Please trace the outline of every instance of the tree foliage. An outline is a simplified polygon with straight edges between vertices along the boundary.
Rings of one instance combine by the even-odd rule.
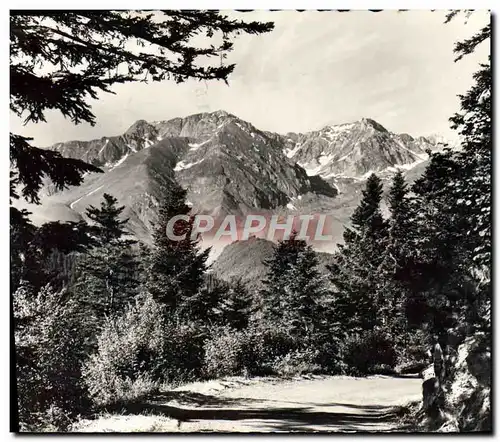
[[[81,255],[77,262],[76,269],[76,279],[73,285],[73,289],[80,301],[85,306],[87,314],[97,318],[119,314],[138,293],[140,284],[140,266],[138,254],[132,247],[135,241],[124,238],[126,233],[122,226],[129,220],[120,219],[125,206],[117,207],[117,199],[108,194],[104,194],[100,209],[90,206],[86,212],[88,216],[95,224],[90,227],[92,234],[97,239],[96,246],[89,249]]]
[[[261,295],[263,304],[263,317],[271,323],[280,323],[287,328],[292,334],[304,337],[311,334],[321,323],[321,302],[325,293],[324,282],[318,270],[318,260],[316,254],[305,241],[297,238],[297,233],[293,232],[289,239],[282,240],[274,247],[273,254],[266,262],[267,268],[267,275]]]
[[[86,209],[86,215],[94,224],[94,232],[102,243],[108,243],[112,241],[119,240],[127,233],[124,227],[127,223],[129,219],[120,219],[121,215],[126,207],[124,206],[117,207],[118,200],[111,195],[104,193],[100,208],[97,208],[91,205]]]
[[[153,232],[153,246],[149,260],[150,265],[148,273],[147,289],[159,303],[166,306],[170,313],[182,311],[182,315],[194,315],[203,283],[203,279],[207,268],[206,262],[211,249],[200,251],[198,246],[199,238],[192,238],[194,218],[189,215],[191,209],[186,203],[186,190],[182,188],[176,183],[172,183],[170,187],[165,189],[162,201],[160,201],[158,211],[158,219]],[[188,216],[188,221],[180,219],[173,223],[176,216]],[[177,239],[172,236],[183,237],[183,239]]]
[[[346,227],[344,233],[344,244],[340,245],[334,256],[334,261],[329,267],[331,274],[331,280],[335,288],[334,295],[334,308],[335,322],[343,324],[344,328],[352,331],[367,330],[384,321],[387,314],[384,310],[386,302],[385,295],[381,289],[384,284],[382,276],[382,271],[387,243],[387,224],[382,216],[380,206],[382,198],[383,187],[380,179],[373,173],[368,179],[359,204],[351,217],[352,228]]]

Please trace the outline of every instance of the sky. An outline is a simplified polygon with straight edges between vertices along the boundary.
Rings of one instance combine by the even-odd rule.
[[[243,35],[236,38],[233,51],[227,61],[237,65],[227,85],[222,82],[203,82],[191,81],[178,85],[171,81],[146,84],[135,83],[115,86],[116,95],[100,93],[99,99],[91,101],[97,120],[96,126],[81,124],[76,126],[56,112],[47,112],[47,123],[23,125],[20,119],[11,114],[11,131],[34,138],[35,145],[46,146],[62,141],[86,140],[121,134],[138,119],[153,121],[163,120],[222,109],[254,124],[257,128],[281,133],[317,130],[327,125],[346,123],[365,117],[374,119],[391,131],[417,136],[435,134],[454,137],[447,119],[459,109],[458,94],[464,93],[472,83],[472,74],[489,53],[488,45],[484,44],[473,54],[455,63],[453,49],[455,42],[469,37],[490,19],[487,11],[476,11],[466,24],[461,16],[444,25],[444,11],[379,12],[355,11],[346,13],[309,11],[258,11],[243,13],[228,11],[229,16],[246,20],[273,21],[276,29],[267,34],[256,36]]]

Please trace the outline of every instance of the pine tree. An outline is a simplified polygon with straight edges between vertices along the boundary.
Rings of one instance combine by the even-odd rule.
[[[383,266],[383,277],[385,281],[384,291],[388,300],[385,313],[389,319],[389,327],[393,336],[399,339],[406,339],[407,331],[406,316],[405,312],[408,298],[408,289],[406,285],[408,277],[407,273],[416,255],[418,230],[416,223],[416,212],[413,202],[409,196],[409,189],[401,170],[394,175],[387,199],[391,218],[388,221],[388,239]]]
[[[229,284],[211,274],[207,274],[204,283],[196,293],[183,301],[179,306],[177,315],[184,319],[197,322],[201,325],[210,325],[224,323],[224,315],[222,307],[223,301],[227,296],[229,292]]]
[[[77,274],[74,289],[78,295],[80,302],[88,308],[97,319],[107,315],[114,315],[119,314],[138,292],[140,283],[139,276],[140,262],[136,252],[132,247],[135,241],[122,238],[126,233],[122,226],[129,220],[120,220],[124,207],[116,207],[117,200],[109,194],[104,194],[100,209],[90,206],[86,212],[90,219],[96,223],[91,230],[98,239],[98,245],[88,250],[80,258],[77,262],[76,270]]]
[[[467,321],[475,326],[481,327],[488,330],[491,325],[491,296],[492,240],[491,236],[492,218],[491,208],[492,145],[492,114],[491,93],[492,85],[491,58],[489,57],[488,64],[482,64],[480,69],[474,76],[475,83],[472,87],[464,96],[460,96],[461,106],[461,112],[456,114],[451,120],[453,128],[458,129],[463,138],[462,145],[462,151],[456,154],[458,164],[462,173],[462,179],[455,188],[455,197],[454,204],[459,213],[464,213],[464,217],[468,222],[466,237],[462,241],[469,246],[469,264],[464,266],[471,273],[476,287],[467,297],[464,314]]]
[[[222,322],[230,326],[235,329],[240,330],[246,329],[248,326],[253,307],[253,299],[240,278],[234,278],[228,285],[227,291],[224,298],[222,299],[221,308]]]
[[[304,247],[305,242],[296,238],[296,234],[294,231],[288,240],[282,240],[274,247],[272,256],[264,262],[267,268],[267,274],[263,282],[264,287],[261,292],[263,315],[269,322],[280,321],[287,304],[287,299],[288,295],[286,289],[288,282],[288,274],[290,269],[296,262],[299,250]]]
[[[15,291],[22,282],[31,284],[35,291],[50,283],[57,290],[67,283],[66,277],[61,277],[66,269],[51,266],[51,259],[58,254],[63,262],[68,255],[76,252],[80,252],[95,244],[88,225],[84,221],[76,222],[47,222],[38,227],[33,225],[28,221],[24,226],[22,231],[17,230],[24,224],[11,225],[11,292]]]
[[[356,332],[360,330],[368,330],[379,324],[383,324],[386,319],[383,313],[387,302],[382,291],[384,283],[382,275],[382,267],[384,260],[384,254],[387,244],[387,225],[381,214],[380,206],[383,190],[381,180],[373,173],[368,179],[359,204],[351,217],[352,228],[346,228],[344,232],[344,245],[340,245],[334,256],[334,262],[328,267],[331,273],[331,280],[335,288],[335,298],[333,310],[335,314],[335,322],[343,324],[346,331]]]
[[[339,245],[338,250],[335,254],[333,263],[327,266],[331,273],[331,281],[334,287],[333,295],[334,299],[332,308],[333,314],[332,321],[342,327],[346,333],[356,333],[362,330],[370,330],[377,324],[378,304],[377,299],[378,289],[375,268],[364,255],[365,251],[363,237],[359,240],[348,245]]]
[[[421,209],[419,227],[419,244],[421,251],[419,262],[413,272],[413,286],[417,288],[427,313],[420,321],[431,323],[437,332],[461,322],[473,324],[481,317],[487,317],[490,303],[491,234],[491,69],[489,59],[487,64],[481,64],[480,69],[474,76],[475,83],[465,95],[460,96],[461,110],[450,119],[453,128],[460,131],[462,148],[459,152],[448,150],[432,154],[430,162],[421,179],[416,182],[412,189],[416,195]],[[458,60],[474,51],[477,46],[490,38],[491,24],[487,25],[469,39],[456,44],[455,51]],[[449,20],[459,13],[455,12],[449,15]]]
[[[289,239],[280,241],[274,248],[272,257],[265,262],[267,266],[267,277],[264,281],[264,288],[261,293],[263,304],[263,316],[271,323],[283,324],[293,335],[304,337],[312,333],[315,327],[321,323],[320,308],[320,301],[325,291],[318,269],[318,259],[311,247],[303,240],[297,239],[297,235],[294,231]]]
[[[284,313],[284,317],[292,326],[292,334],[305,337],[311,337],[314,332],[318,332],[318,328],[322,325],[322,320],[323,310],[321,304],[322,299],[325,294],[325,283],[318,269],[319,262],[316,254],[311,246],[301,243],[305,246],[298,251],[296,262],[290,269],[288,276],[289,282],[286,288],[287,292],[288,304],[287,309]]]
[[[79,258],[76,265],[76,280],[73,289],[87,312],[92,313],[94,318],[99,319],[105,316],[120,314],[126,306],[139,292],[138,265],[137,257],[131,247],[118,242],[112,242],[91,249]]]
[[[380,207],[383,191],[383,186],[379,177],[372,173],[367,180],[365,189],[362,192],[362,198],[358,206],[351,217],[351,223],[358,234],[363,233],[368,237],[379,238],[385,233],[386,225],[381,213]],[[350,233],[347,233],[348,238]]]
[[[125,208],[125,206],[117,207],[117,199],[105,192],[103,196],[104,200],[101,204],[100,208],[96,208],[91,205],[86,209],[86,216],[96,224],[94,231],[100,240],[105,243],[120,239],[127,233],[123,226],[127,225],[128,219],[120,219],[120,217]]]
[[[150,258],[150,265],[148,273],[147,289],[157,301],[165,305],[170,313],[181,311],[189,317],[191,309],[190,300],[196,303],[199,292],[203,285],[203,279],[207,268],[206,261],[210,252],[210,248],[200,252],[198,245],[198,238],[191,238],[194,220],[192,216],[188,222],[179,220],[174,224],[172,232],[168,232],[168,223],[176,215],[189,215],[190,207],[186,205],[186,190],[182,188],[176,183],[172,183],[170,189],[165,189],[158,213],[158,221],[153,232],[153,246]],[[171,237],[170,233],[179,236],[185,235],[181,241]]]

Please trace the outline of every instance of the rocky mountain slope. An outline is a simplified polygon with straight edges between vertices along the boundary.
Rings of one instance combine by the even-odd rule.
[[[359,178],[365,178],[373,172],[379,172],[393,169],[398,166],[408,169],[427,159],[426,150],[439,148],[445,143],[438,140],[422,137],[414,138],[407,134],[397,134],[390,132],[380,124],[371,119],[365,118],[352,123],[332,126],[327,126],[320,130],[302,134],[289,133],[285,141],[286,145],[285,152],[287,156],[302,166],[309,175],[320,175],[324,178],[340,177]]]
[[[251,289],[257,289],[262,287],[262,281],[266,275],[266,268],[263,262],[270,258],[272,254],[274,243],[263,238],[252,237],[247,240],[237,241],[226,246],[216,261],[212,264],[212,271],[221,278],[228,280],[232,278],[240,278],[245,285]],[[319,268],[324,275],[327,275],[326,265],[331,264],[333,254],[318,252]]]
[[[188,200],[195,213],[210,214],[220,219],[227,214],[242,216],[249,213],[280,214],[329,214],[333,220],[330,227],[334,237],[334,243],[341,241],[343,228],[359,200],[365,178],[373,171],[388,179],[397,168],[406,169],[411,176],[425,165],[426,149],[440,149],[445,145],[440,138],[415,138],[405,134],[394,134],[375,121],[367,119],[301,134],[291,133],[284,135],[262,131],[224,110],[155,122],[137,121],[122,135],[106,137],[90,141],[72,141],[59,143],[51,147],[66,156],[85,160],[102,168],[104,173],[87,175],[82,185],[57,193],[49,183],[45,187],[41,206],[28,206],[36,223],[57,219],[66,220],[80,219],[89,205],[97,205],[105,192],[113,194],[127,209],[124,215],[130,218],[128,229],[141,240],[149,241],[150,224],[155,220],[157,205],[163,191],[173,179],[188,189]],[[315,248],[331,252],[335,245],[316,244]],[[216,256],[223,248],[211,243]]]
[[[61,152],[65,156],[82,159],[103,168],[105,173],[98,178],[89,176],[80,188],[63,192],[54,199],[67,201],[70,207],[79,212],[96,198],[113,189],[129,201],[122,201],[132,208],[145,225],[153,218],[146,210],[157,202],[163,185],[173,178],[188,189],[188,198],[195,212],[222,216],[228,213],[241,215],[256,210],[272,210],[303,194],[311,193],[333,198],[337,193],[335,189],[319,177],[309,177],[301,167],[283,155],[281,147],[276,140],[236,117],[221,111],[209,114],[199,114],[180,119],[150,123],[143,121],[135,122],[123,135],[85,142],[75,141],[55,144],[52,148]]]

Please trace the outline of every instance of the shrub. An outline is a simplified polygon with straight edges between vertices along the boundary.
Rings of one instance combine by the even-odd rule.
[[[314,362],[321,367],[322,372],[330,374],[344,374],[346,371],[346,367],[341,357],[342,340],[337,335],[336,331],[330,332],[326,331],[321,333],[315,334],[307,344],[309,347],[317,349],[317,354]]]
[[[307,373],[316,373],[321,372],[321,366],[316,363],[315,362],[318,356],[318,351],[311,349],[299,350],[297,349],[282,356],[278,356],[273,362],[272,366],[274,374],[287,377],[290,376],[296,376]]]
[[[138,399],[152,391],[157,387],[157,376],[162,363],[162,353],[164,341],[164,329],[162,325],[163,308],[148,294],[138,296],[135,305],[129,305],[122,316],[107,319],[98,338],[97,350],[84,365],[83,376],[90,396],[97,405],[105,405]]]
[[[245,357],[248,353],[249,337],[245,331],[238,331],[229,327],[220,327],[212,330],[212,335],[211,339],[207,340],[204,347],[204,372],[207,377],[212,378],[241,374],[247,371],[248,362]]]
[[[74,414],[85,406],[84,390],[80,380],[83,343],[79,328],[76,304],[72,300],[68,300],[65,291],[55,292],[48,286],[41,289],[39,293],[34,294],[28,286],[23,285],[13,294],[14,332],[16,355],[16,368],[19,420],[23,428],[34,431],[44,425],[44,415],[51,414],[50,410],[65,410],[54,413],[59,415]],[[56,423],[61,424],[64,419],[52,419]]]
[[[404,341],[400,340],[398,345],[396,346],[397,358],[397,362],[395,367],[395,371],[402,374],[419,372],[428,366],[430,362],[427,352],[429,349],[428,340],[429,342],[428,333],[421,330],[413,331],[406,335]]]
[[[326,357],[326,350],[333,352],[333,348],[317,349],[314,343],[292,336],[285,327],[273,326],[265,323],[243,330],[235,330],[227,326],[213,328],[209,339],[205,342],[204,351],[204,374],[208,377],[219,377],[231,375],[272,375],[289,376],[309,373],[324,372],[325,370],[320,361]],[[331,362],[331,367],[338,372],[342,371],[339,358],[335,355],[335,362]]]
[[[301,341],[290,334],[289,330],[282,326],[274,324],[264,323],[249,330],[256,355],[258,356],[259,364],[261,366],[271,363],[278,357],[283,356],[300,347]]]
[[[392,338],[386,333],[381,330],[370,330],[350,337],[346,340],[343,359],[349,368],[352,374],[361,375],[377,373],[377,368],[385,372],[394,367],[396,363],[397,356]]]
[[[186,323],[170,321],[164,324],[164,338],[160,363],[160,372],[157,376],[170,383],[177,383],[193,381],[199,379],[203,376],[204,358],[204,348],[205,342],[209,337],[209,332],[207,327],[197,322]]]

